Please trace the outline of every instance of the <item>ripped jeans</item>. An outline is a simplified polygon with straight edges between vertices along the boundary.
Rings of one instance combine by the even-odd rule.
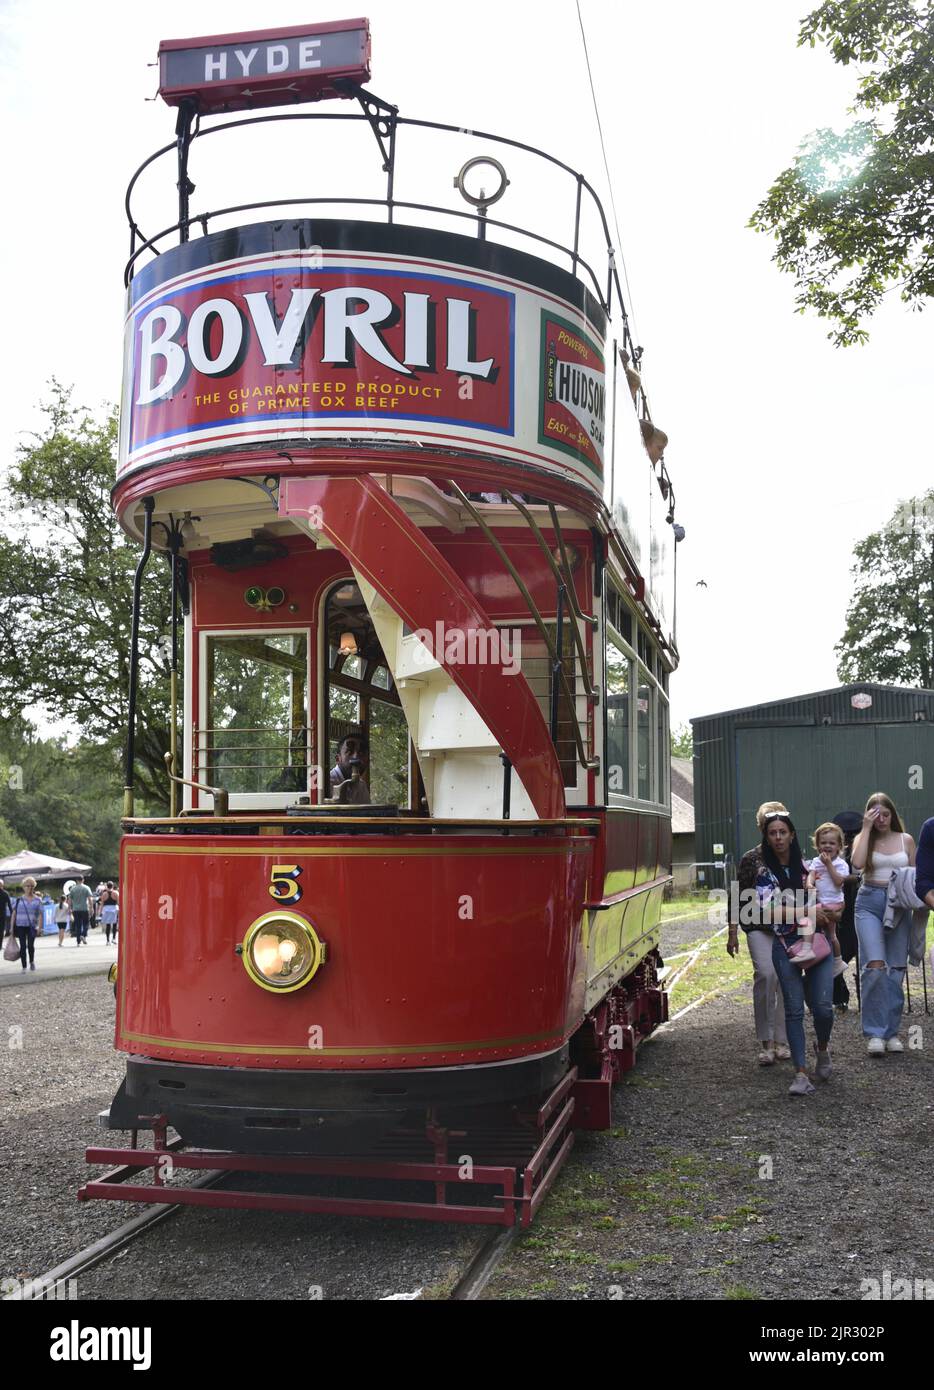
[[[863,885],[858,891],[855,907],[855,921],[859,947],[862,1031],[865,1036],[887,1039],[897,1036],[904,1006],[903,986],[906,971],[911,919],[907,912],[897,927],[886,931],[883,924],[887,895],[887,889]],[[883,960],[886,968],[868,968],[868,961]]]

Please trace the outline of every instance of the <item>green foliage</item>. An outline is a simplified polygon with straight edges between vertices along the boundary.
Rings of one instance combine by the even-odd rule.
[[[802,20],[798,44],[826,45],[837,64],[860,64],[851,125],[843,133],[820,129],[805,141],[793,163],[780,174],[750,220],[751,228],[774,235],[778,247],[773,258],[781,269],[795,275],[799,313],[811,308],[834,324],[828,336],[839,346],[864,342],[869,335],[863,325],[889,290],[897,287],[904,302],[920,310],[934,289],[934,245],[930,223],[934,178],[934,0],[828,0]]]
[[[726,1286],[723,1291],[723,1295],[724,1299],[735,1301],[758,1301],[761,1297],[755,1290],[741,1283]]]
[[[900,505],[886,526],[863,539],[854,547],[854,581],[843,638],[837,645],[838,675],[842,681],[869,680],[928,689],[934,688],[934,488],[921,497]]]
[[[69,749],[58,740],[40,739],[24,721],[16,718],[3,728],[0,743],[0,851],[5,856],[26,849],[92,865],[92,874],[106,879],[118,877],[122,774],[118,757],[110,750],[85,743]]]
[[[18,833],[4,818],[0,817],[0,857],[6,858],[18,853],[25,847]]]
[[[693,732],[691,726],[685,723],[680,725],[671,732],[671,756],[689,759],[693,758]]]
[[[0,715],[12,718],[38,704],[50,718],[76,725],[84,739],[99,744],[109,758],[125,745],[133,579],[139,548],[125,538],[115,523],[109,497],[115,478],[116,414],[99,421],[72,405],[69,390],[52,381],[44,431],[22,448],[7,477],[6,519],[0,547]],[[157,643],[169,624],[169,590],[166,563],[156,555],[150,560],[143,585],[137,730],[137,779],[144,798],[159,806],[168,799],[163,757],[168,745],[168,662]]]

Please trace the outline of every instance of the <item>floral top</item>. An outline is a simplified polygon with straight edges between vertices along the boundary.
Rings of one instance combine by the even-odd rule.
[[[730,925],[741,925],[746,932],[757,930],[773,932],[780,936],[795,934],[795,923],[773,920],[772,905],[783,891],[806,888],[806,874],[802,875],[800,883],[794,883],[790,868],[784,870],[781,881],[764,861],[760,845],[744,854],[738,866],[736,884],[737,892],[731,896],[730,913]]]

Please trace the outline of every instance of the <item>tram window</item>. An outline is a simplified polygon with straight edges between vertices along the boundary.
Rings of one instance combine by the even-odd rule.
[[[307,639],[303,633],[268,633],[207,638],[207,724],[198,731],[197,778],[236,793],[307,791],[310,755],[307,713]]]
[[[669,730],[668,726],[669,716],[668,707],[666,701],[657,695],[657,757],[658,758],[656,800],[665,806],[669,803],[668,788],[669,746]]]
[[[616,591],[609,583],[606,590],[606,614],[608,623],[615,627],[618,627],[619,597]]]
[[[632,645],[632,624],[631,613],[619,592],[612,583],[607,583],[607,622],[614,627],[628,644]]]
[[[329,725],[332,738],[337,740],[338,746],[349,729],[358,725],[360,721],[359,700],[354,692],[331,684],[329,691]]]
[[[376,750],[375,761],[371,753],[370,780],[371,795],[374,802],[407,805],[409,800],[408,773],[409,754],[408,729],[404,713],[400,707],[374,697],[370,701],[369,735],[371,750]]]
[[[363,731],[369,742],[368,784],[371,802],[401,806],[410,805],[410,744],[407,723],[386,660],[357,584],[344,581],[328,595],[325,611],[328,651],[326,706],[328,718],[327,747],[330,769],[335,766],[341,742],[349,733]]]
[[[652,760],[652,750],[653,714],[652,710],[653,688],[646,679],[640,679],[637,692],[637,762],[638,766],[637,781],[637,795],[640,800],[652,800]]]
[[[627,795],[631,792],[630,748],[630,718],[631,662],[612,642],[607,644],[606,665],[607,741],[606,758],[607,790]]]

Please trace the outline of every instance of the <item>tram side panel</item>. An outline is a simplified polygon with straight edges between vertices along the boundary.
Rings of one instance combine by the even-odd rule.
[[[126,930],[121,935],[116,1044],[129,1054],[223,1066],[304,1070],[439,1067],[518,1059],[560,1048],[583,1014],[585,969],[583,934],[585,892],[592,873],[593,841],[585,838],[419,837],[416,843],[380,837],[269,837],[149,835],[125,837],[122,854]],[[296,869],[301,895],[289,908],[308,920],[326,946],[326,962],[307,986],[279,996],[253,983],[238,952],[252,924],[275,906],[269,891],[276,867],[286,863]]]
[[[586,1009],[593,1009],[614,987],[633,973],[642,961],[659,950],[661,902],[670,871],[671,847],[670,817],[629,808],[611,807],[601,814],[600,854],[596,871],[604,886],[598,909],[590,913],[591,922],[587,936],[587,970]]]

